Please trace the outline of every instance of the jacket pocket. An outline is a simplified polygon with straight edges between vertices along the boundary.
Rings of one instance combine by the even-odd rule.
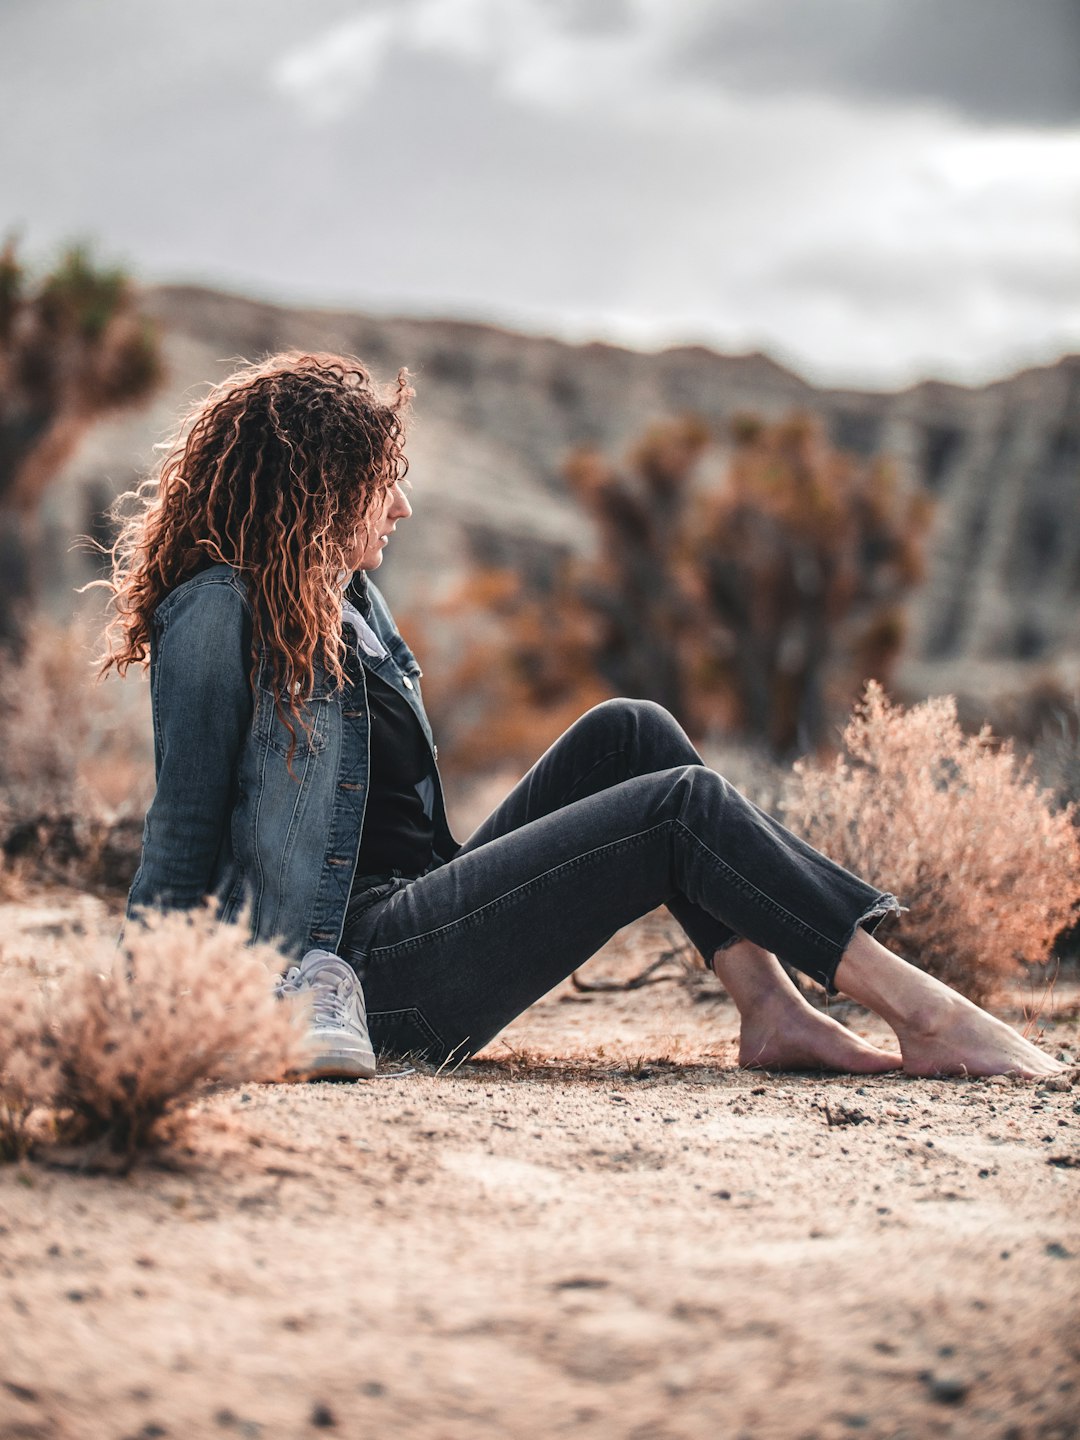
[[[287,699],[283,696],[281,700],[281,710],[288,714],[295,731],[294,760],[304,759],[321,752],[327,744],[328,707],[332,702],[325,698],[313,698],[303,706],[299,717],[293,717],[289,712]],[[288,756],[292,737],[275,703],[275,696],[271,690],[260,684],[256,687],[253,729],[257,739],[284,758]]]

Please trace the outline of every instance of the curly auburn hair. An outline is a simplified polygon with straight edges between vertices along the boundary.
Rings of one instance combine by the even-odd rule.
[[[243,575],[253,611],[252,685],[264,655],[269,659],[277,706],[295,742],[294,720],[307,730],[301,709],[312,691],[316,661],[321,660],[337,684],[343,683],[340,576],[359,536],[370,535],[370,519],[388,490],[405,477],[404,422],[412,392],[405,369],[399,372],[395,387],[384,393],[358,359],[329,354],[284,352],[236,370],[185,414],[153,473],[112,507],[120,532],[111,550],[112,578],[106,581],[115,614],[108,626],[100,673],[148,662],[152,614],[161,600],[181,583],[214,563],[227,562]]]

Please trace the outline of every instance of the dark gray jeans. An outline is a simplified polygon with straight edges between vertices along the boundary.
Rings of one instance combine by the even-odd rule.
[[[591,709],[555,742],[452,860],[415,879],[398,878],[372,888],[352,905],[341,950],[363,981],[372,1041],[380,1053],[420,1053],[433,1060],[464,1057],[481,1048],[505,1025],[589,958],[620,928],[662,904],[667,906],[706,961],[737,937],[746,937],[830,988],[837,963],[859,924],[870,929],[899,903],[833,863],[752,804],[703,761],[670,713],[652,702],[615,700]]]

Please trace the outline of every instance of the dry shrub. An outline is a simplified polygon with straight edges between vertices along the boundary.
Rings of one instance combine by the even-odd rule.
[[[30,1113],[36,1108],[51,1116],[51,1129],[67,1143],[94,1143],[129,1164],[138,1151],[168,1139],[187,1104],[209,1085],[275,1080],[300,1064],[307,1038],[301,1010],[274,999],[272,980],[283,959],[270,945],[246,945],[247,926],[220,924],[208,909],[188,912],[148,913],[141,924],[130,927],[120,950],[102,940],[96,953],[79,958],[54,982],[39,990],[37,1011],[30,998],[0,1015],[0,1086],[7,1133],[0,1136],[9,1153],[26,1153]]]
[[[49,1037],[45,998],[39,985],[24,971],[4,975],[4,1003],[0,1015],[0,1163],[21,1159],[32,1149],[41,1121],[47,1122],[55,1089],[55,1064]]]
[[[21,658],[0,657],[5,699],[0,716],[0,748],[5,759],[0,776],[0,842],[6,874],[0,869],[0,891],[12,889],[18,876],[87,883],[113,890],[126,890],[138,861],[143,815],[153,790],[153,758],[148,705],[139,683],[103,685],[94,680],[91,657],[94,642],[90,622],[59,627],[38,618],[29,628]]]
[[[960,730],[953,697],[931,699],[906,711],[890,703],[880,685],[871,681],[843,733],[844,752],[831,764],[799,761],[780,806],[786,823],[830,856],[878,887],[896,893],[909,908],[890,929],[889,942],[919,965],[980,1002],[989,998],[1000,981],[1015,974],[1020,966],[1046,962],[1056,936],[1075,916],[1080,888],[1080,843],[1075,826],[1075,807],[1054,810],[1053,797],[1032,779],[1029,762],[1016,759],[1011,743],[995,741],[986,728],[973,737]]]

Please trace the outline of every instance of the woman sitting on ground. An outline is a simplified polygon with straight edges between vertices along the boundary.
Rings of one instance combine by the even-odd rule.
[[[114,553],[114,617],[104,669],[149,661],[157,785],[127,908],[196,906],[211,894],[223,919],[246,914],[255,938],[276,942],[293,964],[281,988],[312,993],[312,1076],[371,1076],[374,1052],[465,1058],[589,958],[623,925],[665,904],[731,995],[741,1016],[740,1063],[772,1069],[813,1068],[862,1073],[1046,1075],[1061,1067],[1012,1029],[886,949],[871,932],[899,902],[841,868],[754,806],[705,764],[673,717],[652,702],[614,699],[590,710],[564,733],[463,845],[450,834],[416,662],[370,576],[411,507],[403,488],[406,375],[384,394],[356,359],[287,353],[237,371],[193,409],[155,475],[140,488]],[[899,1053],[873,1047],[808,1005],[778,961],[875,1010],[897,1033]]]

